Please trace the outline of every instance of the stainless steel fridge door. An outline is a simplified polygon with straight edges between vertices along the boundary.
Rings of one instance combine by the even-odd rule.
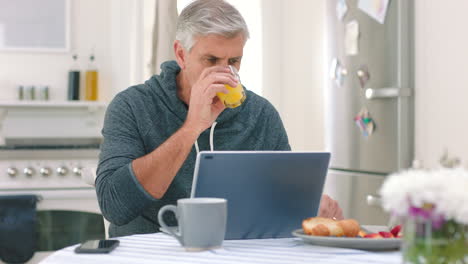
[[[336,81],[328,77],[325,89],[326,102],[325,107],[326,147],[332,153],[331,168],[378,173],[386,173],[410,166],[413,150],[413,122],[412,99],[413,76],[412,67],[412,1],[402,0],[394,0],[390,1],[384,25],[379,23],[358,8],[358,0],[347,0],[348,11],[342,22],[337,18],[336,11],[337,0],[327,0],[327,52],[326,56],[330,67],[335,57],[346,68],[347,74],[342,85],[338,85]],[[354,19],[359,23],[359,53],[351,56],[345,54],[345,25]],[[370,136],[364,137],[353,119],[363,107],[367,109],[375,123],[375,131]],[[369,81],[362,88],[356,72],[364,65],[367,67],[370,75]]]
[[[389,215],[385,212],[383,210],[378,203],[368,204],[368,198],[374,198],[378,196],[378,192],[386,176],[372,174],[345,172],[343,171],[329,170],[324,187],[324,193],[329,195],[338,202],[343,211],[345,218],[353,218],[359,221],[360,225],[387,225],[389,222]]]

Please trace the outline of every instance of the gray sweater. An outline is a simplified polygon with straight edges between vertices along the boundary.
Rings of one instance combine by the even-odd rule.
[[[96,181],[96,189],[100,207],[105,218],[110,221],[109,235],[113,237],[141,233],[151,233],[160,231],[157,217],[158,209],[167,204],[175,204],[178,199],[190,196],[196,153],[194,146],[162,199],[156,199],[146,192],[135,176],[131,165],[132,161],[153,151],[181,127],[187,116],[187,107],[177,96],[176,76],[180,69],[175,61],[162,63],[162,74],[154,76],[143,84],[131,87],[117,94],[108,107],[102,132],[104,138],[101,149]],[[240,107],[224,110],[218,118],[214,133],[214,150],[290,150],[287,136],[279,115],[272,105],[265,99],[247,90],[247,99]],[[209,150],[209,128],[198,137],[200,151]],[[167,222],[175,224],[175,219],[171,214],[167,214]]]

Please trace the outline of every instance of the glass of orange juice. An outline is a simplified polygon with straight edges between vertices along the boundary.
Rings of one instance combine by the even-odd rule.
[[[244,102],[246,98],[246,94],[244,89],[240,81],[240,78],[236,68],[230,65],[229,66],[229,67],[233,75],[238,81],[238,85],[235,87],[231,87],[230,85],[226,84],[225,85],[228,91],[228,93],[217,93],[218,98],[220,99],[227,108],[235,108],[239,106]]]

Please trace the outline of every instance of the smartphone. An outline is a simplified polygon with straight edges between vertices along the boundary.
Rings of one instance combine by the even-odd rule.
[[[110,252],[119,245],[119,240],[90,240],[83,243],[79,246],[75,248],[75,252],[78,253],[108,253]]]

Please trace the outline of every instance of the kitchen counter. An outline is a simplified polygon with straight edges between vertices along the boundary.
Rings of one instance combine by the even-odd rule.
[[[315,246],[305,243],[299,238],[240,240],[225,240],[222,248],[199,252],[186,252],[174,238],[162,233],[154,234],[135,235],[118,238],[121,245],[109,254],[78,254],[74,253],[75,246],[65,248],[54,253],[40,263],[46,264],[63,263],[142,263],[214,263],[218,264],[225,263],[313,263],[351,263],[355,264],[362,263],[401,263],[401,253],[397,251],[375,252],[341,248]]]

